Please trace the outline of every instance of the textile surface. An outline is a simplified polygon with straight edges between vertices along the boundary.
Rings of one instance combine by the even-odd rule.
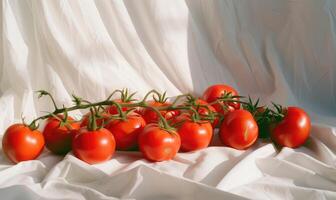
[[[0,195],[2,199],[148,199],[336,199],[336,17],[336,0],[229,0],[157,1],[153,0],[141,1],[73,0],[69,1],[17,0],[2,0],[1,9],[0,100],[0,137],[9,125],[20,120],[22,114],[28,121],[53,109],[48,99],[38,99],[35,91],[41,89],[49,90],[54,96],[58,105],[71,105],[71,93],[93,101],[102,100],[114,89],[129,88],[141,97],[152,88],[166,92],[171,96],[189,92],[199,96],[210,84],[221,83],[232,85],[242,94],[261,98],[262,103],[268,104],[272,101],[286,105],[296,105],[306,109],[313,122],[311,136],[305,145],[297,149],[282,148],[279,152],[271,143],[259,140],[251,149],[240,151],[222,146],[216,135],[210,148],[188,153],[179,153],[173,160],[157,163],[145,161],[139,152],[117,152],[110,161],[96,165],[89,165],[77,159],[70,152],[65,158],[56,156],[45,150],[38,160],[24,162],[14,165],[8,161],[0,150]],[[80,117],[82,113],[78,111],[70,114]]]

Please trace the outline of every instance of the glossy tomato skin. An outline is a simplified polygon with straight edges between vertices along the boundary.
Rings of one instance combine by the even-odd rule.
[[[61,125],[61,122],[57,119],[52,117],[48,119],[46,126],[44,127],[43,134],[45,141],[47,149],[49,149],[52,153],[60,155],[64,155],[68,153],[71,149],[73,137],[74,137],[76,132],[80,127],[80,123],[75,121],[72,117],[68,117],[67,122],[69,126]],[[60,116],[58,117],[62,118],[64,117]]]
[[[203,97],[202,97],[206,102],[211,103],[215,101],[225,93],[225,92],[228,93],[230,92],[232,96],[234,96],[238,95],[238,93],[235,89],[230,86],[221,84],[216,84],[218,85],[213,85],[207,88],[203,94]],[[224,113],[232,111],[240,108],[240,103],[234,102],[229,102],[225,105],[229,106],[227,111],[223,110],[222,105],[220,104],[215,104],[211,105],[216,109],[217,112],[221,113],[225,114]]]
[[[276,125],[275,126],[271,131],[271,135],[273,140],[278,144],[282,146],[293,148],[296,148],[304,144],[307,139],[308,139],[310,132],[311,126],[311,122],[309,117],[306,112],[302,109],[297,107],[288,107],[286,113],[285,111],[285,116],[281,122]]]
[[[43,136],[41,132],[37,130],[32,130],[27,126],[23,124],[14,124],[7,129],[3,137],[2,144],[3,151],[5,154],[12,162],[17,163],[24,161],[36,159],[41,153],[44,147],[45,142]]]
[[[96,125],[99,127],[108,122],[108,121],[111,116],[109,113],[101,113],[102,118],[96,119]],[[87,126],[89,122],[89,118],[91,114],[90,112],[86,114],[85,114],[82,119],[81,122],[80,127],[85,127]]]
[[[143,118],[146,122],[147,124],[152,123],[157,123],[159,119],[159,116],[151,109],[147,108],[143,110],[141,114]],[[168,111],[164,110],[160,110],[161,115],[168,119],[168,120],[179,114],[179,111],[177,110],[172,110]],[[169,102],[164,103],[153,101],[151,101],[146,103],[149,104],[147,105],[158,108],[161,107],[165,107],[171,105]]]
[[[159,161],[169,160],[175,157],[180,147],[181,143],[179,135],[174,131],[167,132],[169,131],[161,129],[157,124],[148,124],[140,134],[138,139],[140,151],[141,151],[146,159],[156,162]]]
[[[81,160],[90,164],[95,164],[107,161],[112,157],[115,151],[116,146],[114,137],[111,132],[104,128],[99,129],[94,131],[90,131],[85,128],[81,128],[78,132],[74,138],[72,145],[73,152],[75,156]]]
[[[203,121],[205,122],[194,122],[190,120],[189,120],[185,122],[178,128],[178,134],[180,135],[181,141],[181,150],[184,151],[193,151],[205,148],[209,145],[213,135],[213,130],[212,126],[209,122]]]
[[[247,148],[254,144],[258,137],[258,126],[251,113],[245,110],[236,110],[227,114],[224,119],[221,125],[219,133],[221,141],[227,146],[240,150],[246,149]]]
[[[104,127],[108,130],[113,134],[116,142],[116,146],[118,150],[131,150],[137,147],[138,136],[141,131],[142,131],[146,124],[144,120],[140,115],[136,114],[129,114],[131,115],[127,115],[125,120],[118,119],[114,120],[113,120],[108,124]]]

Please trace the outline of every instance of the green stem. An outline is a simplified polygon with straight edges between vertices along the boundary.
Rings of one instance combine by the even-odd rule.
[[[112,100],[109,100],[110,97],[106,100],[94,103],[85,100],[81,102],[86,102],[86,104],[81,104],[72,106],[67,108],[63,107],[62,109],[58,109],[58,108],[52,113],[45,115],[39,117],[35,119],[30,123],[29,127],[35,129],[39,126],[35,124],[40,120],[46,119],[54,115],[75,110],[84,109],[90,108],[91,113],[93,113],[93,111],[97,112],[97,107],[113,105],[115,105],[117,108],[121,119],[125,119],[125,114],[122,110],[122,107],[142,107],[151,109],[155,112],[156,112],[159,117],[162,124],[165,129],[171,129],[165,118],[161,115],[160,110],[177,110],[175,109],[184,110],[192,110],[192,111],[197,119],[199,119],[200,118],[198,113],[195,109],[190,106],[175,106],[175,105],[180,98],[187,96],[192,97],[190,94],[179,95],[175,100],[170,106],[164,106],[156,108],[155,108],[151,106],[147,105],[146,100],[150,94],[154,93],[155,94],[159,96],[161,95],[160,93],[155,90],[151,90],[146,94],[142,100],[142,101],[134,103],[118,103]],[[120,90],[115,90],[110,96],[119,91],[120,93]]]
[[[165,119],[157,108],[150,106],[146,105],[142,105],[139,107],[148,108],[154,111],[158,116],[159,117],[164,129],[167,130],[173,129],[172,128],[168,123],[166,119]]]
[[[170,104],[173,106],[178,102],[178,100],[184,97],[192,97],[192,95],[190,94],[184,94],[176,96],[175,100]]]
[[[154,90],[149,91],[144,97],[141,102],[145,103],[149,95],[153,93],[159,96],[161,96],[161,94],[157,91],[153,89]]]
[[[91,108],[93,107],[90,108],[91,115],[89,117],[89,125],[88,129],[91,131],[93,131],[97,130],[97,127],[96,118],[95,116],[96,114],[94,110],[96,109],[92,109],[95,107]]]
[[[106,100],[107,101],[109,101],[113,96],[115,94],[118,92],[122,94],[122,90],[118,90],[120,89],[113,91],[108,97]]]
[[[55,109],[56,111],[58,109],[57,105],[54,99],[50,93],[46,94],[49,96],[52,102]]]
[[[117,107],[118,113],[121,119],[124,119],[122,120],[126,119],[126,115],[122,110],[122,106],[120,106],[120,104],[114,101],[113,102],[112,100],[111,105],[115,105]]]

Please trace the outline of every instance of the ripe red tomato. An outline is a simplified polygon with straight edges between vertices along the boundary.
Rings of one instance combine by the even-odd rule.
[[[103,125],[103,124],[108,122],[109,121],[109,117],[110,117],[112,116],[108,113],[101,113],[99,114],[103,117],[101,118],[96,118],[96,123],[98,127]],[[86,114],[85,114],[82,119],[81,122],[80,127],[85,127],[87,126],[89,122],[89,118],[91,114],[90,112]]]
[[[241,150],[250,147],[257,140],[258,136],[258,126],[251,113],[245,110],[236,110],[227,114],[224,119],[221,125],[219,133],[222,141],[225,145]]]
[[[178,134],[180,135],[181,141],[181,150],[184,151],[192,151],[201,149],[205,148],[209,145],[213,135],[213,129],[210,123],[206,121],[202,122],[194,122],[191,120],[189,120],[185,122],[178,128]]]
[[[271,135],[273,140],[278,144],[282,146],[284,146],[292,148],[296,148],[304,144],[304,143],[307,139],[309,137],[311,125],[310,119],[306,112],[300,108],[296,107],[288,107],[284,117],[282,121],[275,125],[276,126],[272,129],[271,130]]]
[[[180,147],[181,143],[179,135],[174,131],[168,131],[161,128],[156,124],[148,124],[140,134],[138,140],[140,149],[143,154],[145,158],[151,161],[160,161],[169,160],[175,157]]]
[[[142,117],[143,117],[147,124],[152,123],[157,123],[159,119],[159,117],[156,113],[156,112],[151,109],[147,108],[145,109],[144,109],[142,113]],[[169,120],[170,119],[179,114],[179,111],[177,110],[169,110],[171,111],[164,110],[160,110],[161,115],[165,117],[165,118]],[[171,105],[170,103],[163,103],[154,101],[150,101],[149,103],[148,101],[148,105],[156,108],[165,107]]]
[[[236,96],[239,94],[238,93],[235,89],[230,86],[226,85],[222,85],[218,84],[219,85],[213,85],[207,88],[203,94],[203,98],[206,102],[211,103],[215,101],[226,93],[231,93],[232,96]],[[229,112],[240,108],[240,103],[234,102],[227,102],[226,104],[218,103],[212,105],[216,110],[218,112],[224,114],[227,112]],[[227,107],[227,111],[225,110],[223,110],[223,105],[226,105]]]
[[[23,124],[14,124],[7,129],[3,137],[2,144],[2,148],[5,154],[12,162],[16,163],[28,160],[32,160],[38,157],[42,151],[44,147],[44,140],[43,136],[41,132],[37,130],[32,130],[27,126]]]
[[[118,120],[113,120],[108,124],[104,127],[107,129],[113,134],[116,142],[117,149],[120,150],[129,150],[133,149],[138,146],[137,145],[138,136],[141,131],[142,131],[146,124],[146,123],[143,118],[139,115],[135,114],[129,114],[131,115],[127,115],[125,120],[117,119]]]
[[[114,137],[111,132],[104,128],[99,129],[97,130],[91,131],[86,128],[81,128],[76,135],[73,140],[72,148],[75,156],[81,160],[90,164],[94,164],[103,162],[109,160],[112,156],[114,154],[116,145]]]
[[[76,132],[80,127],[80,123],[75,121],[73,118],[69,117],[67,119],[68,126],[64,125],[62,125],[60,121],[53,117],[48,119],[47,123],[43,131],[43,135],[45,140],[46,146],[50,151],[56,154],[62,155],[66,154],[70,151],[71,151],[72,142],[74,135]],[[58,117],[63,120],[63,116],[59,115]]]

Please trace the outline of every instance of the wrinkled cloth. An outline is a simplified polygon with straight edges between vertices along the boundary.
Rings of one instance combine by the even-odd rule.
[[[313,122],[311,136],[304,146],[296,149],[284,148],[278,149],[268,141],[260,140],[245,152],[222,146],[216,134],[210,147],[199,151],[178,154],[173,160],[155,163],[146,161],[139,152],[117,152],[110,161],[96,165],[89,165],[76,158],[70,153],[64,157],[56,156],[45,150],[37,160],[22,162],[16,165],[11,164],[0,150],[0,195],[2,199],[162,199],[336,199],[336,63],[336,0],[258,0],[240,1],[234,0],[140,1],[74,0],[70,1],[16,0],[3,0],[1,5],[0,96],[0,136],[10,124],[21,121],[21,114],[28,121],[54,108],[47,98],[38,99],[34,91],[44,89],[52,93],[58,105],[71,106],[71,93],[92,101],[105,99],[114,89],[129,88],[140,98],[148,91],[153,88],[173,96],[188,92],[199,96],[210,84],[221,83],[232,85],[242,94],[261,98],[262,104],[268,104],[272,101],[286,105],[296,105],[306,109]],[[78,118],[86,111],[75,111],[70,114]]]

